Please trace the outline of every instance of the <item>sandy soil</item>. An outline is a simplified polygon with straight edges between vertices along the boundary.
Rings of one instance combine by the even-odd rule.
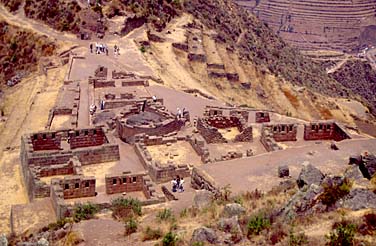
[[[67,115],[57,115],[53,117],[52,123],[50,127],[50,130],[62,129],[66,129],[70,127],[71,127],[70,120],[71,122],[71,116]]]
[[[159,161],[163,165],[168,165],[168,161],[172,161],[173,163],[180,164],[186,164],[194,166],[197,166],[202,164],[200,157],[196,153],[188,142],[183,141],[179,141],[170,145],[160,145],[146,146],[151,155],[153,160]]]
[[[218,129],[218,130],[222,135],[225,139],[230,140],[234,140],[237,135],[240,134],[240,133],[237,127],[233,127],[229,128],[223,129]]]

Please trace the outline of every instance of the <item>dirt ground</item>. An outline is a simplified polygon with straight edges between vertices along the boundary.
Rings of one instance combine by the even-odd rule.
[[[178,165],[185,164],[193,166],[197,166],[203,164],[200,158],[188,142],[184,141],[179,141],[170,145],[157,145],[147,146],[147,149],[150,153],[153,160],[158,161],[163,165],[169,165],[167,161],[171,161]]]

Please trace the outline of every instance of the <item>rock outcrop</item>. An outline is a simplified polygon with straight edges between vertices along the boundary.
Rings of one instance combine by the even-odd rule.
[[[308,165],[304,165],[301,171],[297,180],[297,185],[298,183],[299,188],[301,188],[306,185],[309,186],[312,184],[320,185],[324,177],[323,173],[318,169],[310,164],[306,164]]]

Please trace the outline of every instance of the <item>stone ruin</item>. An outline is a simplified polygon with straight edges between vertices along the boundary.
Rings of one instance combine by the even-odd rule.
[[[67,81],[59,91],[58,97],[54,107],[50,110],[49,115],[48,121],[45,129],[50,129],[50,128],[55,117],[65,115],[70,117],[69,123],[69,127],[77,127],[78,115],[79,110],[80,90],[79,83],[77,82]]]
[[[181,117],[170,112],[166,110],[164,106],[158,103],[148,102],[145,101],[145,103],[141,105],[134,105],[126,107],[124,109],[116,119],[116,128],[119,136],[123,141],[131,143],[134,142],[134,136],[143,133],[151,136],[154,135],[160,136],[165,135],[172,132],[179,131],[183,125],[184,126],[186,122],[189,122],[189,112],[184,112]]]
[[[21,162],[23,174],[29,198],[31,201],[35,198],[48,197],[50,194],[49,185],[41,181],[40,178],[45,177],[59,175],[75,175],[82,176],[81,165],[87,165],[106,162],[116,161],[120,159],[118,144],[109,143],[102,127],[94,127],[85,129],[50,131],[24,135],[21,140]]]
[[[166,182],[171,180],[177,176],[184,177],[189,177],[191,171],[187,163],[183,164],[174,163],[174,161],[169,161],[163,165],[158,161],[152,159],[152,157],[147,148],[147,146],[156,145],[162,145],[174,143],[178,141],[186,141],[191,142],[187,139],[190,137],[170,137],[152,136],[148,136],[144,134],[137,136],[137,142],[135,143],[135,147],[136,153],[140,159],[145,169],[146,169],[153,180],[158,183]]]
[[[219,129],[238,128],[239,134],[234,137],[233,142],[248,142],[253,141],[252,126],[248,124],[249,112],[245,110],[235,109],[229,109],[214,107],[207,107],[203,118],[198,118],[197,121],[196,127],[199,133],[201,134],[208,144],[213,143],[225,143],[229,141],[220,133]]]
[[[333,121],[319,121],[317,122],[313,122],[304,125],[304,140],[328,140],[341,141],[345,139],[350,139],[350,135],[348,134],[344,128],[337,123]]]
[[[269,112],[256,112],[255,119],[256,123],[263,123],[270,122],[270,119]]]
[[[297,125],[295,124],[264,124],[262,127],[260,140],[263,145],[267,151],[273,151],[283,149],[276,143],[278,142],[289,141],[297,141]]]
[[[58,219],[70,216],[73,210],[73,206],[68,199],[83,198],[91,198],[97,196],[96,187],[96,177],[88,176],[84,176],[81,166],[116,161],[120,160],[119,145],[109,142],[103,127],[94,127],[92,128],[70,130],[48,131],[24,135],[21,141],[21,158],[22,170],[30,202],[37,198],[49,197],[51,200]],[[125,172],[118,174],[107,174],[105,177],[105,191],[107,195],[118,193],[142,192],[146,199],[142,201],[143,205],[164,202],[165,198],[156,191],[153,183],[148,175],[144,173],[133,174],[129,172]],[[109,199],[98,205],[106,207],[110,206]],[[41,179],[47,177],[51,177],[51,184],[42,181]],[[57,178],[53,176],[65,176]]]

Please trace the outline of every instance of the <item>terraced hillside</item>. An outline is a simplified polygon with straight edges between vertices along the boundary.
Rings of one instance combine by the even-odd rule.
[[[376,1],[372,0],[234,0],[239,4],[253,11],[260,19],[266,23],[286,41],[296,47],[302,50],[318,50],[316,49],[330,50],[353,51],[365,45],[375,44],[376,40],[371,38],[376,31]]]

